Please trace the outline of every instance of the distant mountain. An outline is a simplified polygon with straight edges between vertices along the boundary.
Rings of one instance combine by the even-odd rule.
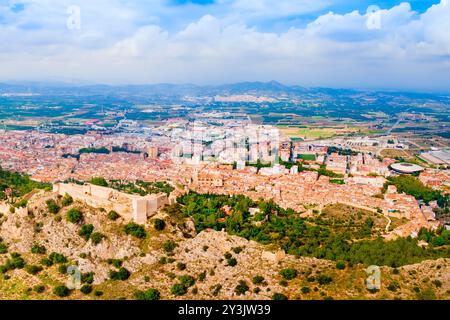
[[[70,83],[46,82],[41,83],[37,82],[26,82],[0,83],[0,94],[5,93],[30,93],[46,95],[99,96],[132,97],[162,97],[181,98],[187,96],[205,96],[212,97],[218,95],[241,95],[246,94],[258,96],[269,96],[292,95],[297,96],[301,95],[342,96],[347,96],[357,94],[369,94],[373,96],[393,96],[406,95],[410,97],[423,98],[437,96],[432,94],[389,92],[378,92],[366,90],[339,89],[323,88],[307,88],[295,85],[293,86],[283,84],[276,81],[270,81],[268,82],[245,82],[226,84],[213,86],[213,85],[204,86],[192,84],[172,84],[168,83],[141,85],[75,85]]]

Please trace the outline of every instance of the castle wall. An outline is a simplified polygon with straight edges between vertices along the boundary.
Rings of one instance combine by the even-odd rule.
[[[135,221],[136,223],[143,224],[147,221],[147,218],[157,213],[158,210],[170,202],[166,194],[148,195],[143,197],[127,194],[110,188],[88,184],[82,186],[75,184],[64,184],[60,183],[53,186],[53,192],[63,196],[67,193],[72,196],[75,200],[83,202],[90,206],[97,208],[103,208],[107,211],[114,210],[127,221]]]

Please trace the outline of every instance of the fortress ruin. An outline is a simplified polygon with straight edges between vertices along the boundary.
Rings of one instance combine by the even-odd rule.
[[[58,183],[53,185],[53,192],[63,196],[67,193],[74,199],[85,203],[90,206],[97,208],[103,208],[107,210],[114,210],[123,218],[127,221],[133,221],[139,224],[144,224],[147,220],[147,218],[153,216],[160,209],[169,203],[169,198],[165,193],[151,194],[143,196],[121,192],[111,188],[88,184],[80,185],[72,183]]]

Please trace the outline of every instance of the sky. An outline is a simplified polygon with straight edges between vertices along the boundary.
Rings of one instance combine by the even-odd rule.
[[[275,81],[309,87],[323,87],[450,92],[450,0],[411,0],[407,2],[384,0],[119,0],[0,0],[0,81],[58,81],[86,84],[98,83],[111,84],[179,83],[216,84],[250,81]]]

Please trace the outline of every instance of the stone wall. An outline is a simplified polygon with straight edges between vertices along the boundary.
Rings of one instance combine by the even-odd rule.
[[[166,194],[153,194],[144,196],[134,195],[121,192],[110,188],[88,184],[83,185],[58,183],[53,185],[53,192],[63,196],[67,193],[77,200],[85,203],[90,206],[97,208],[103,208],[107,211],[114,210],[127,221],[134,221],[143,225],[147,220],[147,218],[157,213],[158,210],[169,203],[168,198]]]

